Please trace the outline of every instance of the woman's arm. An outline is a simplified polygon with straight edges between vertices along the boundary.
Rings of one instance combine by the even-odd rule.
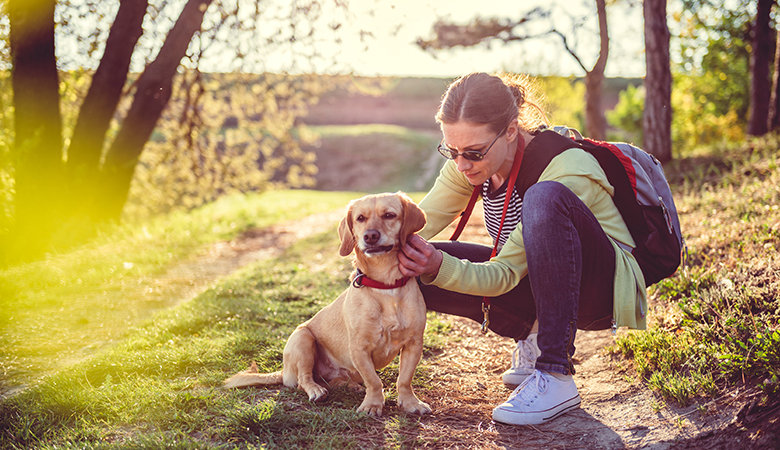
[[[442,231],[460,215],[466,207],[474,188],[458,170],[456,164],[452,161],[447,161],[441,171],[433,187],[418,205],[426,214],[427,222],[425,227],[418,234],[426,239],[431,239]]]
[[[499,254],[488,262],[476,263],[458,259],[438,251],[423,240],[410,240],[412,245],[408,244],[402,248],[404,255],[400,256],[402,269],[410,276],[421,276],[421,281],[449,290],[468,294],[494,296],[503,294],[514,288],[527,273],[527,263],[522,233],[521,223],[512,232]],[[567,186],[588,206],[598,205],[597,209],[603,207],[615,209],[610,197],[611,189],[598,164],[592,156],[578,149],[560,155],[552,161],[540,179],[557,181]],[[611,222],[619,218],[610,213],[605,215]]]

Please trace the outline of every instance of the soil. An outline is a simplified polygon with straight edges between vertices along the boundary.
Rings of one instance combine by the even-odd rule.
[[[508,426],[491,421],[492,409],[507,398],[510,392],[501,382],[500,375],[508,367],[514,342],[491,333],[483,335],[478,324],[467,319],[451,316],[444,316],[452,325],[451,338],[443,350],[425,359],[434,374],[432,388],[418,393],[435,411],[421,420],[416,438],[436,448],[613,449],[780,449],[780,413],[777,402],[773,403],[775,410],[762,411],[754,405],[759,395],[755,389],[735,388],[714,399],[707,399],[685,408],[666,403],[640,380],[628,360],[603,351],[615,340],[611,331],[579,331],[575,342],[577,350],[574,360],[577,373],[575,380],[582,398],[582,407],[541,426]],[[341,220],[344,210],[338,210],[248,233],[230,242],[219,243],[197,260],[184,264],[176,269],[203,280],[228,273],[250,262],[276,255],[297,239],[327,230]],[[479,214],[475,213],[460,240],[488,242]]]

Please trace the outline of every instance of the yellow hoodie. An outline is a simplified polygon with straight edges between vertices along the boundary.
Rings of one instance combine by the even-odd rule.
[[[633,248],[635,244],[612,198],[614,190],[601,167],[592,155],[578,148],[572,148],[555,157],[541,174],[539,181],[556,181],[566,186],[575,193],[592,212],[612,241],[616,256],[616,267],[614,281],[614,309],[613,318],[617,327],[625,326],[636,329],[646,329],[646,288],[644,278],[636,260],[627,248]],[[422,276],[421,281],[447,290],[473,295],[494,297],[511,291],[528,272],[522,233],[522,224],[518,224],[497,256],[487,262],[477,263],[458,259],[443,252],[443,261],[437,276]],[[433,238],[458,217],[467,206],[473,187],[464,175],[459,172],[454,161],[448,161],[442,169],[432,189],[419,204],[427,216],[427,225],[418,234],[425,239]]]

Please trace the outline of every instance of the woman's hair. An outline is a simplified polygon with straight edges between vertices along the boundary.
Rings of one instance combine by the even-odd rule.
[[[547,118],[536,97],[536,85],[529,76],[503,73],[492,75],[485,73],[471,73],[452,82],[443,96],[440,107],[435,117],[437,123],[453,124],[461,121],[479,124],[489,124],[492,131],[498,133],[513,120],[517,120],[521,128],[530,132],[542,125],[548,125]]]

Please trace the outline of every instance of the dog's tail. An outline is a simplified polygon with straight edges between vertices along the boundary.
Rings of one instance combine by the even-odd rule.
[[[283,380],[282,370],[270,373],[258,373],[257,364],[253,362],[248,370],[238,373],[223,382],[223,387],[227,389],[263,385],[271,385],[282,384]]]

